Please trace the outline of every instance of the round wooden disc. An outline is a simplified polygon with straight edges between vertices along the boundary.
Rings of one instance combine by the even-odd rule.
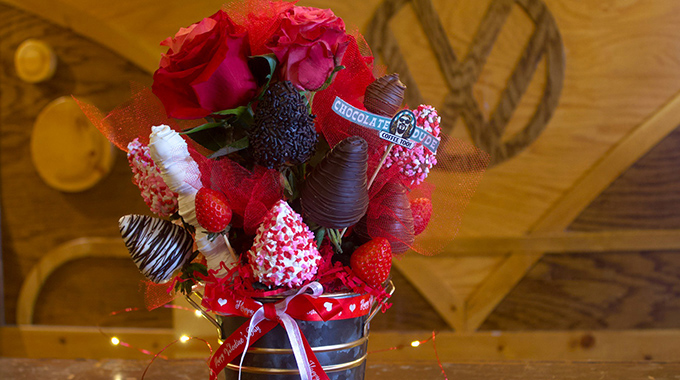
[[[26,82],[35,83],[50,79],[55,74],[57,62],[56,56],[50,46],[42,41],[33,39],[28,39],[21,44],[15,52],[14,61],[16,72],[20,79]]]
[[[35,168],[42,179],[50,186],[56,189],[67,192],[76,192],[85,190],[92,187],[109,173],[113,166],[115,156],[112,144],[90,122],[71,97],[61,97],[48,104],[40,113],[35,122],[31,138],[31,154]]]

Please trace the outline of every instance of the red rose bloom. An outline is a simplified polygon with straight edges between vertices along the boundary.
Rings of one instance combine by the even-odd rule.
[[[322,86],[333,70],[341,61],[349,41],[343,20],[334,15],[332,10],[295,6],[282,13],[281,18],[281,25],[267,45],[276,56],[280,63],[282,79],[291,81],[298,89],[315,90]]]
[[[154,73],[152,91],[161,100],[169,117],[181,119],[195,119],[207,116],[214,112],[247,104],[255,94],[257,86],[254,78],[248,67],[247,58],[250,53],[246,32],[231,21],[227,14],[220,10],[212,16],[179,31],[174,37],[167,38],[160,44],[169,48],[166,54],[162,55],[159,69]]]

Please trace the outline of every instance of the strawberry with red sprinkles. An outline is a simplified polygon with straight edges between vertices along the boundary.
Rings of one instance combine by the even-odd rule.
[[[149,153],[149,146],[142,144],[137,137],[127,145],[128,151],[127,156],[133,175],[132,182],[139,187],[142,196],[145,202],[152,212],[156,213],[161,217],[167,217],[178,211],[178,194],[169,189],[162,177],[159,169],[152,159]]]
[[[257,231],[252,248],[247,252],[249,266],[256,280],[265,285],[271,287],[283,286],[290,288],[298,287],[307,281],[313,280],[321,260],[313,234],[300,216],[285,201],[280,200],[269,210]]]

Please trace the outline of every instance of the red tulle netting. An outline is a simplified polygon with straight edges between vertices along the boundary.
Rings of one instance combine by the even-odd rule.
[[[195,149],[190,149],[191,157],[197,162],[199,167],[203,186],[221,191],[226,195],[233,213],[232,225],[237,228],[243,228],[245,233],[249,235],[254,235],[258,227],[269,209],[279,200],[283,198],[283,189],[279,171],[256,165],[251,171],[247,169],[230,159],[225,157],[218,160],[209,159],[199,153]]]
[[[456,235],[464,212],[489,162],[488,155],[465,141],[443,135],[438,151],[450,153],[439,155],[437,164],[426,181],[416,187],[404,180],[396,166],[380,169],[369,192],[370,202],[366,216],[355,226],[349,229],[348,234],[354,231],[368,238],[380,236],[423,255],[439,254]],[[366,87],[385,72],[384,67],[376,67],[369,47],[359,32],[349,35],[349,43],[342,61],[343,69],[337,73],[329,87],[314,94],[312,111],[316,115],[315,124],[317,131],[331,147],[349,136],[359,135],[369,143],[368,178],[376,171],[387,143],[378,137],[377,132],[351,123],[333,112],[331,106],[335,98],[339,97],[355,107],[364,109],[363,100]],[[246,234],[253,234],[267,211],[283,194],[282,178],[278,171],[256,166],[251,170],[228,158],[212,159],[205,158],[206,150],[185,137],[191,153],[201,172],[192,174],[201,178],[202,184],[223,191],[228,198],[234,213],[234,226],[243,228]],[[147,87],[134,86],[131,99],[105,116],[93,106],[79,102],[84,112],[108,139],[122,150],[127,151],[127,144],[136,138],[148,145],[151,126],[165,124],[180,132],[203,123],[199,120],[186,121],[169,118],[160,102]],[[235,22],[248,30],[250,48],[253,55],[269,53],[266,46],[267,39],[279,25],[278,14],[295,3],[253,0],[233,3],[223,8]],[[429,226],[422,235],[414,236],[412,223],[404,211],[405,203],[416,198],[426,198],[432,201],[433,212]],[[475,158],[466,160],[455,160],[456,155]]]
[[[75,99],[84,113],[97,128],[115,145],[120,149],[126,152],[128,151],[127,145],[137,137],[142,144],[148,145],[152,126],[165,124],[178,131],[190,129],[203,123],[199,120],[181,120],[168,117],[162,103],[153,94],[150,88],[132,82],[131,86],[132,94],[130,99],[117,107],[105,116],[101,111],[91,104]]]

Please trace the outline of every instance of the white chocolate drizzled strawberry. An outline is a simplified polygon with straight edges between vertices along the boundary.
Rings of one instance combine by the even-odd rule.
[[[229,268],[237,263],[237,258],[230,253],[223,238],[209,239],[207,234],[202,232],[202,228],[197,221],[195,211],[195,199],[197,191],[202,187],[198,166],[189,153],[187,144],[179,134],[166,125],[152,127],[152,132],[150,136],[149,153],[157,166],[163,179],[170,189],[178,194],[179,213],[185,222],[196,228],[195,242],[199,251],[206,257],[209,269],[217,270],[219,276],[225,272],[220,266],[220,262],[224,262]]]
[[[267,286],[285,286],[291,288],[302,285],[306,281],[312,280],[317,271],[320,260],[320,256],[312,233],[299,215],[284,201],[280,199],[267,213],[262,224],[258,228],[252,247],[248,253],[249,264],[256,279]]]

